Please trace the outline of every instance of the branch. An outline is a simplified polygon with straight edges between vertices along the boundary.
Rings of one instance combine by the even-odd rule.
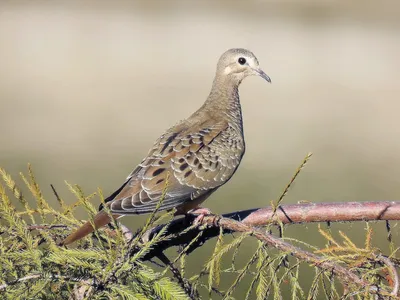
[[[93,280],[64,276],[53,274],[54,275],[43,274],[45,273],[41,274],[33,274],[5,283],[1,285],[0,286],[0,291],[5,289],[10,286],[15,285],[21,282],[47,277],[51,279],[60,279],[68,281],[84,283],[88,285],[94,286],[93,285]]]
[[[399,280],[399,276],[397,272],[396,267],[393,263],[388,257],[381,255],[380,254],[377,258],[386,265],[391,276],[391,280],[393,283],[393,290],[391,294],[391,295],[396,296],[398,295],[400,286]]]
[[[29,230],[46,230],[59,229],[68,230],[72,230],[70,226],[65,225],[61,224],[54,224],[50,225],[46,224],[30,224],[32,225],[28,225],[27,228]]]
[[[0,290],[2,290],[6,288],[11,285],[14,285],[21,282],[29,280],[36,279],[42,277],[42,275],[40,274],[32,274],[34,275],[29,275],[15,280],[11,282],[5,283],[1,285],[0,286]]]
[[[374,202],[349,202],[327,203],[311,203],[279,206],[274,215],[274,208],[262,208],[239,211],[222,215],[222,217],[234,220],[250,226],[264,226],[270,224],[289,224],[319,222],[332,222],[355,221],[400,220],[400,201],[376,201]],[[197,227],[186,231],[184,230],[193,225],[194,216],[189,215],[188,216],[174,220],[168,226],[165,234],[171,236],[169,240],[164,240],[156,244],[150,252],[146,255],[145,259],[148,260],[156,256],[168,248],[189,243],[202,231],[202,235],[197,242],[192,244],[188,250],[188,254],[203,244],[209,239],[218,236],[220,228],[213,226],[203,229]],[[149,241],[163,228],[163,224],[150,229],[143,236],[143,241]],[[227,228],[224,233],[228,233],[233,232]]]
[[[400,220],[400,201],[377,201],[375,202],[349,202],[327,203],[307,203],[292,205],[283,205],[276,208],[260,208],[234,212],[219,216],[212,215],[204,217],[200,222],[200,226],[193,226],[194,216],[190,215],[173,221],[167,225],[159,225],[146,231],[142,238],[144,242],[151,240],[163,227],[167,226],[164,239],[154,245],[143,260],[150,260],[156,257],[163,258],[163,251],[173,246],[185,245],[185,254],[190,253],[212,238],[218,236],[221,227],[224,233],[241,232],[249,233],[270,247],[289,253],[300,260],[307,262],[325,271],[329,271],[338,276],[347,285],[358,285],[372,293],[379,293],[378,289],[351,271],[335,262],[296,247],[256,227],[271,224],[289,224],[319,222],[366,221],[386,220],[384,221]],[[393,282],[391,296],[397,295],[399,290],[399,279],[394,262],[380,255],[377,260],[386,265]],[[28,226],[28,230],[46,230],[71,229],[67,226],[60,224],[33,224]],[[0,290],[4,290],[8,286],[24,281],[37,279],[40,275],[33,274],[2,285],[0,285]],[[124,230],[124,236],[128,239],[132,239],[132,233],[128,230]],[[65,278],[74,281],[76,278]],[[189,291],[190,286],[184,286]]]
[[[290,205],[283,205],[278,208],[276,215],[280,222],[284,224],[299,223],[324,222],[362,221],[393,220],[400,220],[400,201],[376,201],[372,202],[349,202],[327,203],[313,203]],[[272,220],[273,212],[272,208],[259,208],[261,209],[250,210],[246,212],[250,213],[245,217],[245,211],[237,212],[244,217],[243,223],[256,226],[266,225],[272,223],[276,223],[276,220]]]
[[[310,252],[303,250],[259,229],[250,226],[245,223],[222,217],[216,216],[207,216],[201,221],[203,225],[226,229],[230,231],[237,232],[248,233],[269,246],[290,254],[302,261],[307,262],[319,268],[333,273],[346,285],[355,285],[364,289],[370,293],[375,294],[396,296],[395,292],[397,292],[397,285],[391,294],[387,291],[379,290],[376,286],[372,286],[369,282],[357,276],[357,275],[346,268],[333,261],[328,260],[324,257],[316,255]],[[381,257],[379,258],[389,264],[388,262]]]

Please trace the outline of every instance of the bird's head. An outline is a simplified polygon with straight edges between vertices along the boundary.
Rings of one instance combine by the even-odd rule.
[[[228,78],[234,81],[238,84],[240,84],[242,80],[248,76],[256,75],[261,77],[270,83],[271,83],[271,79],[259,66],[258,60],[252,52],[248,50],[239,48],[235,48],[225,51],[227,52],[223,53],[218,62],[217,69],[217,76],[219,77]]]

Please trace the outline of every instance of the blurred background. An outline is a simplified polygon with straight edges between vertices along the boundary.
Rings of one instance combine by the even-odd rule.
[[[277,198],[306,154],[313,151],[314,155],[283,202],[290,203],[305,200],[314,202],[337,201],[400,200],[400,3],[396,1],[270,1],[131,1],[17,1],[0,1],[0,165],[16,177],[30,161],[45,195],[50,202],[56,202],[49,185],[53,184],[66,202],[71,203],[75,200],[65,187],[64,180],[81,185],[88,194],[100,187],[106,196],[114,191],[145,155],[156,138],[167,128],[189,115],[201,105],[208,95],[218,58],[226,50],[233,47],[249,48],[257,56],[263,69],[272,79],[272,86],[255,77],[246,79],[240,89],[247,146],[247,152],[235,177],[206,202],[207,207],[218,213],[269,205],[270,201]],[[309,226],[296,225],[289,228],[299,238],[318,245],[319,234]],[[348,232],[356,242],[363,243],[363,225],[335,224]],[[377,223],[375,241],[379,246],[385,242],[384,223]],[[124,223],[135,229],[143,223],[144,217],[124,218]],[[209,250],[205,247],[197,251],[206,258]],[[192,264],[197,271],[201,268],[198,261]],[[81,210],[78,215],[83,219],[88,216]]]

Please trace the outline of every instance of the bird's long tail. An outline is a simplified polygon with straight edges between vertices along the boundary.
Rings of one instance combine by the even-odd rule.
[[[87,222],[66,238],[61,242],[61,245],[68,245],[80,239],[81,239],[95,230],[110,223],[113,217],[113,219],[117,219],[122,216],[118,214],[111,214],[111,216],[104,211],[99,211],[94,217],[93,222],[95,229],[93,227],[91,222],[89,221]]]

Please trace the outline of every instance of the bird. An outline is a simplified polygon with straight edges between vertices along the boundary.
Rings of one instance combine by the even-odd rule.
[[[242,81],[249,76],[256,75],[271,83],[270,77],[260,68],[258,59],[251,51],[241,48],[232,48],[222,54],[218,61],[215,75],[209,95],[201,107],[191,115],[167,130],[157,139],[145,158],[141,162],[129,175],[121,187],[105,200],[109,213],[102,209],[94,217],[92,222],[87,222],[62,241],[60,245],[68,245],[84,237],[94,231],[93,225],[97,229],[123,216],[130,215],[151,213],[155,211],[159,203],[158,211],[175,209],[175,215],[190,214],[201,216],[211,213],[209,209],[200,207],[201,203],[220,187],[229,181],[239,166],[245,151],[245,145],[242,114],[238,88]]]

